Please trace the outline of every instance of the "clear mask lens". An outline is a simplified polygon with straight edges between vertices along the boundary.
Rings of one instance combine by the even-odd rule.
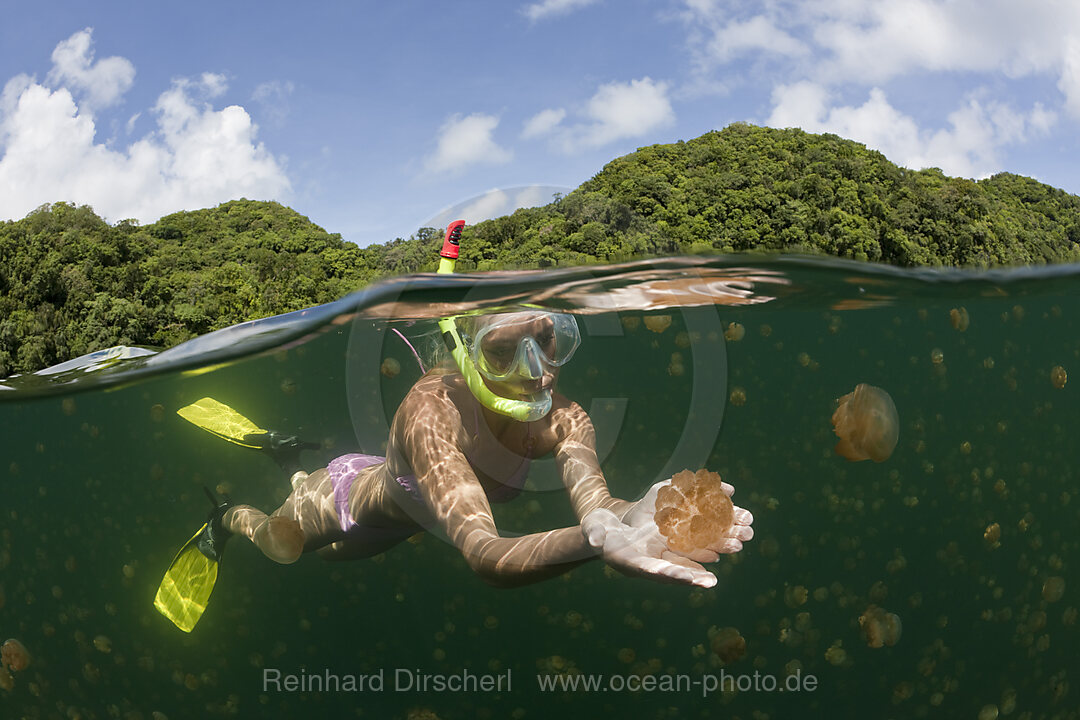
[[[575,317],[566,314],[542,312],[523,312],[497,316],[481,328],[469,343],[469,349],[476,366],[485,377],[494,380],[504,380],[514,377],[539,380],[546,368],[561,366],[569,360],[580,343],[580,337]]]

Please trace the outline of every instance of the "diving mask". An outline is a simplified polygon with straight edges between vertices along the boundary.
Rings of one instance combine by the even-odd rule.
[[[572,357],[580,342],[580,335],[576,320],[572,315],[542,311],[526,311],[486,317],[486,322],[474,335],[462,334],[462,339],[475,366],[483,376],[492,381],[503,382],[519,379],[534,380],[542,378],[545,368],[561,367]]]

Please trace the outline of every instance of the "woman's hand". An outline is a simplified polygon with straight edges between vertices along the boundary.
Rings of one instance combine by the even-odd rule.
[[[651,516],[639,526],[635,527],[620,521],[613,511],[604,508],[595,508],[582,519],[581,526],[582,533],[591,547],[599,549],[606,564],[627,575],[648,577],[657,581],[701,586],[706,588],[713,587],[717,581],[715,576],[695,561],[670,551]]]
[[[741,551],[743,543],[753,538],[753,514],[735,505],[733,525],[715,545],[686,554],[681,554],[670,549],[655,523],[656,498],[660,488],[670,485],[669,479],[652,486],[645,496],[631,507],[621,520],[610,510],[598,508],[587,514],[581,524],[583,534],[592,547],[599,549],[608,564],[626,574],[646,576],[663,581],[710,587],[716,585],[716,578],[699,563],[714,562],[722,555]],[[734,492],[733,486],[724,482],[721,489],[730,497]]]
[[[737,506],[733,506],[733,524],[714,545],[688,553],[677,553],[700,563],[709,563],[716,562],[721,554],[732,554],[740,551],[743,547],[743,543],[752,539],[754,535],[752,526],[753,516],[750,512]],[[660,488],[671,485],[671,479],[653,485],[643,498],[636,503],[624,516],[623,521],[632,526],[643,526],[648,523],[655,525],[656,498]],[[721,489],[730,499],[736,490],[731,484],[721,481]]]

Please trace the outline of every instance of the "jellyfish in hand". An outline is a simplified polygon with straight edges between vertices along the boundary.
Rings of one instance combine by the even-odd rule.
[[[889,394],[881,388],[861,383],[850,393],[838,399],[838,406],[832,417],[835,434],[840,438],[835,447],[835,452],[853,462],[871,459],[877,462],[882,462],[890,457],[898,442],[899,420],[895,405]]]
[[[734,522],[734,509],[731,500],[723,490],[720,475],[702,468],[695,473],[688,470],[675,474],[670,485],[659,490],[656,501],[655,521],[662,535],[667,539],[669,547],[678,552],[691,553],[717,545]]]

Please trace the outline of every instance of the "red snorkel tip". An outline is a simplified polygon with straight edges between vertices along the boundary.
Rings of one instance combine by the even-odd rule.
[[[459,244],[462,231],[466,223],[464,220],[456,220],[447,226],[444,242],[440,255],[441,257],[452,260],[456,260],[459,255]]]

